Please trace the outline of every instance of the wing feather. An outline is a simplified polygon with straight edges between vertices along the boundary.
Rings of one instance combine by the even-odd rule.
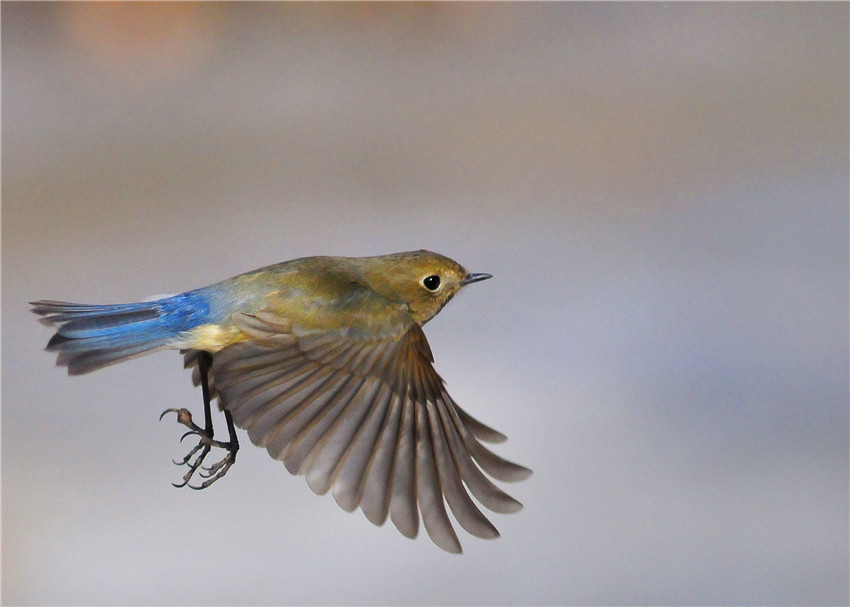
[[[421,328],[411,322],[394,333],[374,336],[345,330],[298,334],[284,317],[263,310],[253,315],[235,313],[232,320],[247,338],[214,354],[212,374],[222,407],[232,413],[235,424],[246,430],[252,442],[267,449],[272,458],[281,460],[291,473],[305,475],[308,484],[317,495],[330,491],[341,508],[351,512],[359,506],[369,521],[380,526],[388,517],[404,536],[416,537],[421,519],[431,540],[448,552],[462,551],[446,506],[469,534],[484,538],[498,537],[498,532],[469,495],[494,512],[515,512],[523,506],[496,486],[484,473],[500,480],[517,480],[529,476],[530,470],[496,456],[478,441],[500,442],[505,436],[471,417],[450,398],[432,364],[433,356]],[[197,367],[197,352],[186,352],[186,367]]]
[[[378,439],[375,444],[361,482],[361,496],[360,507],[367,519],[375,525],[383,525],[389,513],[390,495],[395,459],[395,452],[401,427],[401,415],[403,407],[403,399],[390,390],[390,398],[386,415]]]
[[[446,402],[452,405],[445,408],[451,416],[466,449],[485,472],[499,480],[508,481],[521,481],[531,475],[531,470],[502,458],[496,455],[484,447],[467,428],[462,421],[450,396],[444,391],[444,397]]]
[[[284,461],[288,469],[294,474],[306,474],[311,467],[312,463],[314,450],[321,447],[321,442],[327,433],[344,414],[344,410],[356,399],[364,380],[349,375],[344,377],[337,388],[329,395],[323,394],[320,398],[325,400],[321,404],[317,402],[312,416],[302,427],[300,431],[295,437]],[[316,490],[308,479],[308,483],[316,493],[323,493]]]
[[[340,458],[332,477],[332,493],[339,506],[348,511],[352,511],[362,502],[363,490],[363,480],[373,453],[378,446],[384,423],[388,416],[387,412],[394,394],[383,384],[374,380],[378,390],[367,416],[359,426],[346,451]]]
[[[253,384],[246,386],[234,385],[232,398],[227,387],[221,386],[220,390],[228,394],[227,409],[232,411],[236,423],[248,430],[252,440],[267,442],[269,433],[273,431],[275,425],[282,423],[299,405],[307,406],[310,402],[306,397],[324,386],[332,370],[305,364],[303,368],[281,373],[258,385]],[[230,398],[234,400],[230,406]]]
[[[426,531],[434,543],[446,551],[452,553],[461,553],[460,543],[448,517],[435,464],[435,458],[432,446],[432,437],[426,407],[420,405],[415,408],[416,442],[416,455],[415,466],[419,508]]]
[[[504,513],[511,513],[521,510],[523,505],[500,489],[488,479],[475,464],[460,438],[458,431],[445,403],[439,402],[437,407],[455,464],[464,482],[474,497],[487,508],[495,512]]]
[[[395,453],[390,490],[389,512],[391,521],[402,534],[410,538],[417,537],[419,520],[416,500],[417,491],[416,478],[416,436],[414,403],[408,398],[403,398],[402,413]]]
[[[501,443],[506,441],[507,437],[502,433],[484,424],[470,415],[453,402],[455,408],[461,421],[477,439],[487,442],[494,443]]]
[[[461,526],[472,535],[483,538],[494,538],[500,535],[492,524],[475,505],[464,487],[441,424],[440,418],[436,405],[429,403],[426,408],[431,435],[432,447],[439,476],[439,480],[442,491],[455,517]]]
[[[340,389],[345,389],[346,377],[331,373],[322,381],[313,383],[311,387],[302,394],[299,390],[289,402],[294,403],[287,413],[285,417],[277,421],[266,431],[264,443],[259,446],[265,446],[273,458],[280,459],[291,473],[297,474],[296,459],[290,459],[289,454],[296,445],[296,441],[298,437],[315,416],[321,413],[322,408],[332,402]]]
[[[351,445],[357,433],[361,428],[377,397],[380,385],[376,380],[360,379],[359,385],[331,426],[326,429],[308,457],[307,464],[309,468],[306,477],[308,484],[315,493],[324,494],[330,489],[335,471]]]

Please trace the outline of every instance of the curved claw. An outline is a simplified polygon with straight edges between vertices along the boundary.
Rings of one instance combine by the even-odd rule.
[[[230,466],[235,462],[235,455],[233,452],[229,452],[223,459],[207,467],[202,468],[201,477],[209,478],[220,472],[225,473]],[[208,474],[203,474],[204,471]]]
[[[160,416],[159,418],[160,422],[166,414],[171,413],[173,412],[178,414],[178,418],[179,416],[179,412],[180,410],[176,408],[170,408],[163,411]]]
[[[194,452],[190,452],[182,461],[179,461],[172,459],[172,463],[175,465],[180,466],[187,465],[188,463],[189,457],[190,459]]]
[[[205,446],[203,442],[199,442],[181,461],[172,460],[173,464],[180,466],[185,465],[189,465],[192,470],[196,469],[200,464],[203,460],[207,453],[203,453],[199,456],[199,460],[194,464],[189,464],[189,462],[194,455]]]
[[[179,440],[181,444],[185,438],[191,435],[203,436],[201,433],[195,430],[190,430],[183,434]]]
[[[202,472],[197,473],[203,478],[209,479],[197,486],[187,484],[188,487],[195,490],[205,489],[224,476],[232,464],[234,459],[228,456],[226,456],[223,460],[207,469],[215,469],[215,473],[205,474]]]
[[[199,485],[195,485],[187,484],[188,487],[194,490],[201,490],[207,488],[220,477],[217,476],[203,482]],[[203,477],[206,478],[208,477]]]
[[[206,467],[202,468],[197,474],[202,478],[208,479],[216,476],[218,471],[223,467],[220,465],[213,465],[215,466]]]

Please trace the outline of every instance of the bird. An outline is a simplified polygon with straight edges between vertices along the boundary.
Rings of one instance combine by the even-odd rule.
[[[450,258],[424,249],[370,257],[304,257],[260,268],[199,289],[137,303],[90,305],[51,300],[29,302],[42,323],[56,329],[45,350],[57,353],[57,366],[65,366],[69,375],[78,375],[163,349],[180,350],[195,386],[201,386],[204,404],[204,425],[196,425],[188,408],[167,408],[160,417],[176,412],[178,423],[188,428],[181,440],[193,435],[199,441],[178,464],[189,468],[178,485],[203,490],[222,478],[235,463],[239,445],[236,426],[294,475],[304,475],[309,487],[318,495],[330,492],[339,506],[350,513],[359,507],[371,524],[383,525],[388,517],[403,536],[415,538],[421,522],[432,541],[445,552],[461,553],[461,545],[445,505],[463,530],[478,538],[498,538],[499,532],[472,499],[495,513],[516,513],[523,505],[490,480],[513,482],[528,478],[533,471],[497,455],[481,443],[502,443],[507,437],[471,416],[453,400],[435,369],[433,355],[422,328],[464,287],[493,277],[487,273],[471,273]],[[227,425],[228,440],[215,439],[210,403],[217,399]],[[212,449],[223,449],[225,455],[211,466],[202,465]]]

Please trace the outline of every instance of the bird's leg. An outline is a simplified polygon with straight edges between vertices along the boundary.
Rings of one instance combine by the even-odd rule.
[[[206,352],[200,352],[198,361],[204,405],[205,424],[203,429],[194,423],[190,412],[184,408],[179,409],[173,408],[163,412],[160,419],[167,413],[175,411],[179,423],[190,429],[181,437],[181,441],[191,435],[199,436],[199,443],[180,461],[173,461],[177,465],[185,465],[189,468],[181,483],[171,483],[178,487],[188,486],[193,489],[204,489],[225,475],[236,459],[239,445],[231,413],[225,410],[224,412],[229,434],[229,442],[214,440],[209,382],[209,369],[212,357]],[[206,468],[201,467],[212,447],[227,449],[227,454],[220,461]],[[206,480],[197,486],[189,484],[196,472]]]

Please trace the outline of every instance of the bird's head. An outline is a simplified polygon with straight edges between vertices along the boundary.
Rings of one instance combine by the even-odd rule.
[[[403,301],[409,306],[412,316],[418,324],[423,325],[436,315],[461,288],[469,284],[490,278],[490,274],[470,273],[458,263],[444,256],[424,250],[366,258],[366,274],[370,287],[389,299]]]

